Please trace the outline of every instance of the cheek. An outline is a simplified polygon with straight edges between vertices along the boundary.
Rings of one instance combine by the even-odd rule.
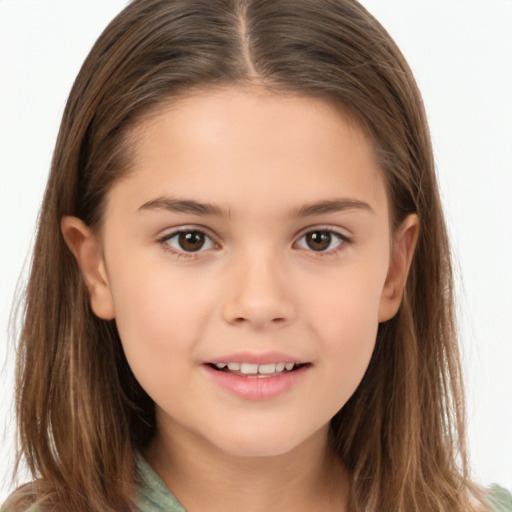
[[[331,359],[329,363],[330,375],[340,387],[340,391],[344,394],[349,394],[343,397],[346,401],[359,384],[367,368],[375,346],[378,327],[377,312],[377,306],[371,307],[365,299],[365,293],[354,293],[347,297],[340,298],[336,305],[332,305],[329,311],[325,312],[322,327],[324,331],[323,337],[328,345],[325,349]]]
[[[207,320],[206,316],[211,299],[206,290],[190,280],[170,272],[169,266],[139,259],[133,254],[129,261],[120,261],[109,275],[115,311],[115,320],[125,353],[129,363],[138,378],[138,373],[153,372],[159,367],[179,371],[179,361],[182,365],[185,358],[192,359],[194,346],[198,343],[201,327]]]
[[[322,294],[318,288],[310,287],[311,292],[303,308],[304,314],[309,320],[309,329],[314,331],[313,335],[322,345],[325,356],[320,363],[324,366],[321,373],[324,387],[332,390],[333,408],[339,408],[348,400],[359,384],[364,375],[374,350],[379,322],[378,316],[380,297],[386,273],[376,266],[374,273],[366,267],[341,273],[324,285]]]
[[[384,265],[371,265],[361,264],[352,266],[340,267],[339,271],[325,276],[322,283],[314,282],[306,283],[302,291],[303,300],[302,309],[304,315],[308,315],[326,334],[327,339],[351,338],[364,340],[376,333],[380,300],[385,281],[386,269]]]
[[[319,386],[325,390],[325,405],[328,409],[327,417],[332,418],[347,402],[359,386],[365,374],[371,359],[375,346],[378,324],[374,319],[369,319],[367,315],[360,310],[353,310],[351,315],[344,316],[336,325],[327,325],[328,344],[326,351],[327,358],[322,360],[319,367],[321,382]]]

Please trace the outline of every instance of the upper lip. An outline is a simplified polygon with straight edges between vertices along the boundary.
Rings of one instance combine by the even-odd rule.
[[[302,360],[299,358],[280,352],[265,352],[261,353],[249,352],[237,352],[205,361],[205,364],[212,364],[234,362],[262,365],[274,363],[292,363],[303,364],[307,362]]]

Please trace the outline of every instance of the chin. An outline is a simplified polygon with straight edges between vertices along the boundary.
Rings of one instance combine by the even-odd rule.
[[[239,457],[256,458],[261,457],[275,457],[283,455],[292,451],[297,446],[290,444],[284,444],[272,442],[266,443],[253,443],[249,444],[247,443],[234,446],[232,443],[225,451],[227,451],[231,455]]]
[[[308,433],[288,432],[277,432],[274,430],[267,432],[260,431],[256,432],[251,431],[244,434],[233,430],[229,436],[218,439],[215,443],[219,449],[233,456],[257,458],[260,457],[276,457],[287,454],[306,446],[313,442],[319,442],[323,445],[327,437],[328,429],[322,429],[314,434]]]

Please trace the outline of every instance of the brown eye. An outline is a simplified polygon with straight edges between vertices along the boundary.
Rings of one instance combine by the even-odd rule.
[[[200,250],[204,245],[205,241],[205,237],[204,233],[195,231],[191,232],[183,232],[178,235],[178,242],[181,249],[188,252],[194,252]]]
[[[184,253],[192,253],[214,248],[215,244],[211,238],[202,231],[194,230],[188,231],[179,231],[167,236],[160,240],[160,242],[171,247],[174,251]]]
[[[296,246],[302,249],[311,250],[315,252],[328,252],[333,251],[345,243],[349,241],[345,236],[334,231],[323,229],[313,230],[306,233],[298,240]]]
[[[330,247],[332,239],[332,234],[327,231],[315,231],[306,234],[305,236],[308,247],[314,251],[324,251]]]

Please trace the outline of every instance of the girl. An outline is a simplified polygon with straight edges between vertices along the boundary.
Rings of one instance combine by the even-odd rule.
[[[71,93],[63,119],[40,220],[19,355],[18,414],[21,453],[37,480],[14,494],[4,509],[93,511],[144,510],[233,510],[440,511],[495,510],[508,499],[503,490],[484,494],[469,481],[464,445],[461,379],[454,329],[449,249],[438,195],[429,135],[419,93],[407,64],[383,28],[355,1],[258,0],[134,0],[105,30],[84,64]]]

